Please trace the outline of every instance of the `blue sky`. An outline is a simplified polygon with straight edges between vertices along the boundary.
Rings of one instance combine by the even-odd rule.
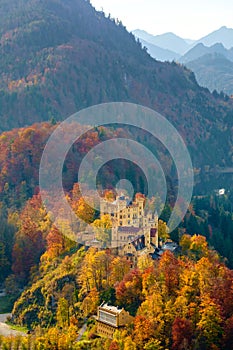
[[[155,35],[171,31],[180,36],[192,39],[198,39],[215,30],[224,25],[233,28],[233,0],[156,0],[91,0],[92,5],[98,10],[103,9],[107,14],[111,13],[112,16],[121,20],[128,30],[139,29],[143,29]]]

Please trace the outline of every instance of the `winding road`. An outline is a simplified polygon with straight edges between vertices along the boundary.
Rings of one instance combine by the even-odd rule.
[[[6,321],[8,316],[11,316],[11,314],[0,314],[0,335],[7,336],[14,335],[12,336],[20,335],[24,336],[27,335],[23,332],[18,331],[14,330],[11,329],[10,326],[5,323]]]

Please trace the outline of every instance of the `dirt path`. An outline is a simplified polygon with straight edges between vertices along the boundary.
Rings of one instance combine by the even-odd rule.
[[[77,341],[76,339],[77,342],[80,341],[87,328],[87,324],[85,323],[81,329],[78,336]]]
[[[0,335],[7,336],[14,335],[12,336],[20,335],[24,336],[27,335],[23,332],[21,332],[14,330],[13,330],[5,323],[7,319],[8,316],[11,316],[11,314],[0,314]]]

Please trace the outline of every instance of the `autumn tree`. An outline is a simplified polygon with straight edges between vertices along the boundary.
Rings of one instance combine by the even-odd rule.
[[[180,240],[180,243],[179,243],[182,250],[182,254],[185,255],[187,255],[189,250],[190,250],[191,242],[191,235],[185,234],[184,234]]]
[[[133,332],[134,336],[134,340],[140,349],[143,349],[146,343],[153,337],[154,331],[154,327],[152,322],[145,317],[143,316],[136,316],[134,320],[134,330]]]
[[[210,294],[213,287],[213,282],[217,275],[219,269],[218,265],[211,263],[213,262],[208,259],[209,258],[203,257],[195,264],[195,270],[198,275],[198,285],[199,293],[204,297],[209,295]]]
[[[135,350],[137,349],[136,342],[133,341],[131,337],[132,336],[128,336],[128,338],[127,336],[124,342],[124,350]]]
[[[202,258],[203,257],[208,256],[209,251],[208,250],[208,244],[205,237],[200,235],[193,235],[191,238],[191,244],[189,249],[190,249],[191,258],[198,260]]]
[[[42,232],[37,230],[37,226],[34,222],[27,218],[24,222],[21,228],[18,232],[16,236],[16,241],[13,250],[13,265],[12,267],[13,271],[20,279],[23,282],[27,281],[30,275],[30,271],[33,266],[38,264],[41,256],[45,249],[45,242],[43,239]]]
[[[191,323],[188,319],[182,318],[177,317],[174,321],[172,327],[172,341],[173,339],[172,349],[175,350],[189,349],[191,345],[193,334],[193,328]]]
[[[96,219],[93,223],[92,225],[94,229],[96,235],[96,239],[100,241],[105,248],[108,244],[110,244],[111,237],[111,233],[112,223],[110,216],[107,214],[104,215],[100,218],[102,219]]]
[[[165,222],[161,220],[159,220],[158,225],[158,229],[159,241],[160,239],[163,243],[164,242],[171,237],[169,236],[171,235],[169,235],[167,226]]]
[[[96,314],[97,312],[97,308],[99,304],[99,294],[95,288],[93,288],[84,299],[81,305],[81,309],[84,317],[85,317]]]
[[[35,195],[34,197],[27,202],[21,214],[20,215],[18,224],[19,228],[18,232],[16,234],[15,242],[12,255],[13,257],[13,263],[12,267],[13,271],[20,279],[23,283],[27,282],[30,275],[30,271],[33,266],[37,266],[40,260],[41,256],[45,250],[46,244],[46,236],[50,230],[51,224],[50,218],[42,204],[41,199],[39,195]]]
[[[173,295],[176,291],[179,285],[179,277],[180,267],[179,263],[177,259],[172,252],[168,251],[165,251],[160,260],[158,268],[162,278],[164,279],[167,292],[168,295]]]
[[[222,264],[217,264],[216,266],[215,273],[216,277],[214,280],[212,277],[212,283],[211,287],[210,292],[211,297],[218,306],[220,307],[222,316],[227,319],[233,315],[233,283],[232,285],[233,277],[233,271],[228,269]]]
[[[197,325],[198,328],[200,332],[201,337],[204,337],[206,344],[210,349],[212,345],[220,345],[222,337],[223,332],[222,325],[222,319],[220,315],[220,311],[214,302],[208,297],[207,297],[202,300],[200,312],[200,316],[201,316],[200,320]]]
[[[110,265],[112,258],[107,251],[98,251],[94,248],[90,248],[84,258],[80,272],[78,277],[78,281],[81,287],[80,293],[83,295],[90,292],[94,287],[98,292],[101,291],[109,285],[110,269]]]
[[[76,204],[76,206],[75,211],[78,217],[79,218],[86,223],[91,223],[94,221],[95,215],[95,210],[91,206],[87,204],[83,197],[81,197]]]
[[[104,197],[107,201],[112,202],[115,200],[115,195],[113,191],[111,190],[106,190],[104,194]]]
[[[119,346],[116,340],[112,340],[111,344],[110,345],[109,350],[120,350]]]
[[[180,283],[180,287],[179,294],[181,296],[186,297],[189,303],[196,302],[196,295],[200,294],[199,285],[199,276],[196,270],[195,269],[195,265],[192,261],[185,259],[180,263],[182,267],[179,278]]]
[[[147,269],[153,266],[153,261],[151,257],[145,254],[144,254],[140,256],[139,257],[137,262],[137,266],[142,272]]]
[[[58,257],[65,249],[65,239],[64,237],[57,228],[56,226],[53,226],[50,231],[47,237],[46,236],[47,246],[47,250],[45,255],[44,253],[43,259],[45,259],[46,258],[51,260]]]
[[[146,350],[162,350],[165,348],[162,345],[160,340],[156,339],[152,339],[148,341],[145,345],[143,349]]]
[[[66,327],[69,326],[70,320],[69,304],[67,300],[64,298],[60,298],[58,301],[57,313],[56,316],[58,324],[62,327]]]
[[[142,277],[141,273],[138,269],[134,269],[124,276],[123,280],[116,286],[116,294],[117,300],[120,306],[123,306],[134,315],[141,302],[143,300],[142,289]]]
[[[144,271],[143,269],[142,278],[142,291],[144,296],[150,295],[152,289],[153,290],[154,290],[154,286],[158,284],[156,280],[156,270],[154,266],[152,264],[151,266],[151,261],[150,259],[148,266]]]
[[[111,261],[110,268],[110,282],[113,287],[117,282],[118,282],[122,281],[124,277],[130,270],[130,264],[125,257],[121,257],[117,256]]]
[[[223,349],[225,350],[232,349],[233,347],[233,316],[231,316],[231,317],[227,319],[224,327],[223,344]]]
[[[156,337],[160,337],[163,333],[165,323],[164,319],[165,307],[165,303],[162,296],[160,291],[156,288],[152,287],[150,292],[146,295],[146,299],[142,303],[138,309],[137,314],[143,316],[151,322],[154,326],[154,334]]]

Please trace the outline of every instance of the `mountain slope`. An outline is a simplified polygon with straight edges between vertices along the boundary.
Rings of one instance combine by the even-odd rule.
[[[207,165],[212,167],[232,164],[232,135],[225,131],[232,122],[232,102],[212,95],[205,89],[198,86],[193,73],[178,64],[158,62],[151,58],[131,34],[126,31],[122,24],[108,18],[101,12],[96,12],[89,2],[84,0],[46,0],[6,1],[0,0],[1,29],[0,64],[0,120],[1,130],[27,125],[39,121],[49,120],[53,117],[63,119],[76,111],[91,105],[109,101],[128,101],[145,105],[152,108],[165,115],[179,130],[189,146],[196,167]]]

